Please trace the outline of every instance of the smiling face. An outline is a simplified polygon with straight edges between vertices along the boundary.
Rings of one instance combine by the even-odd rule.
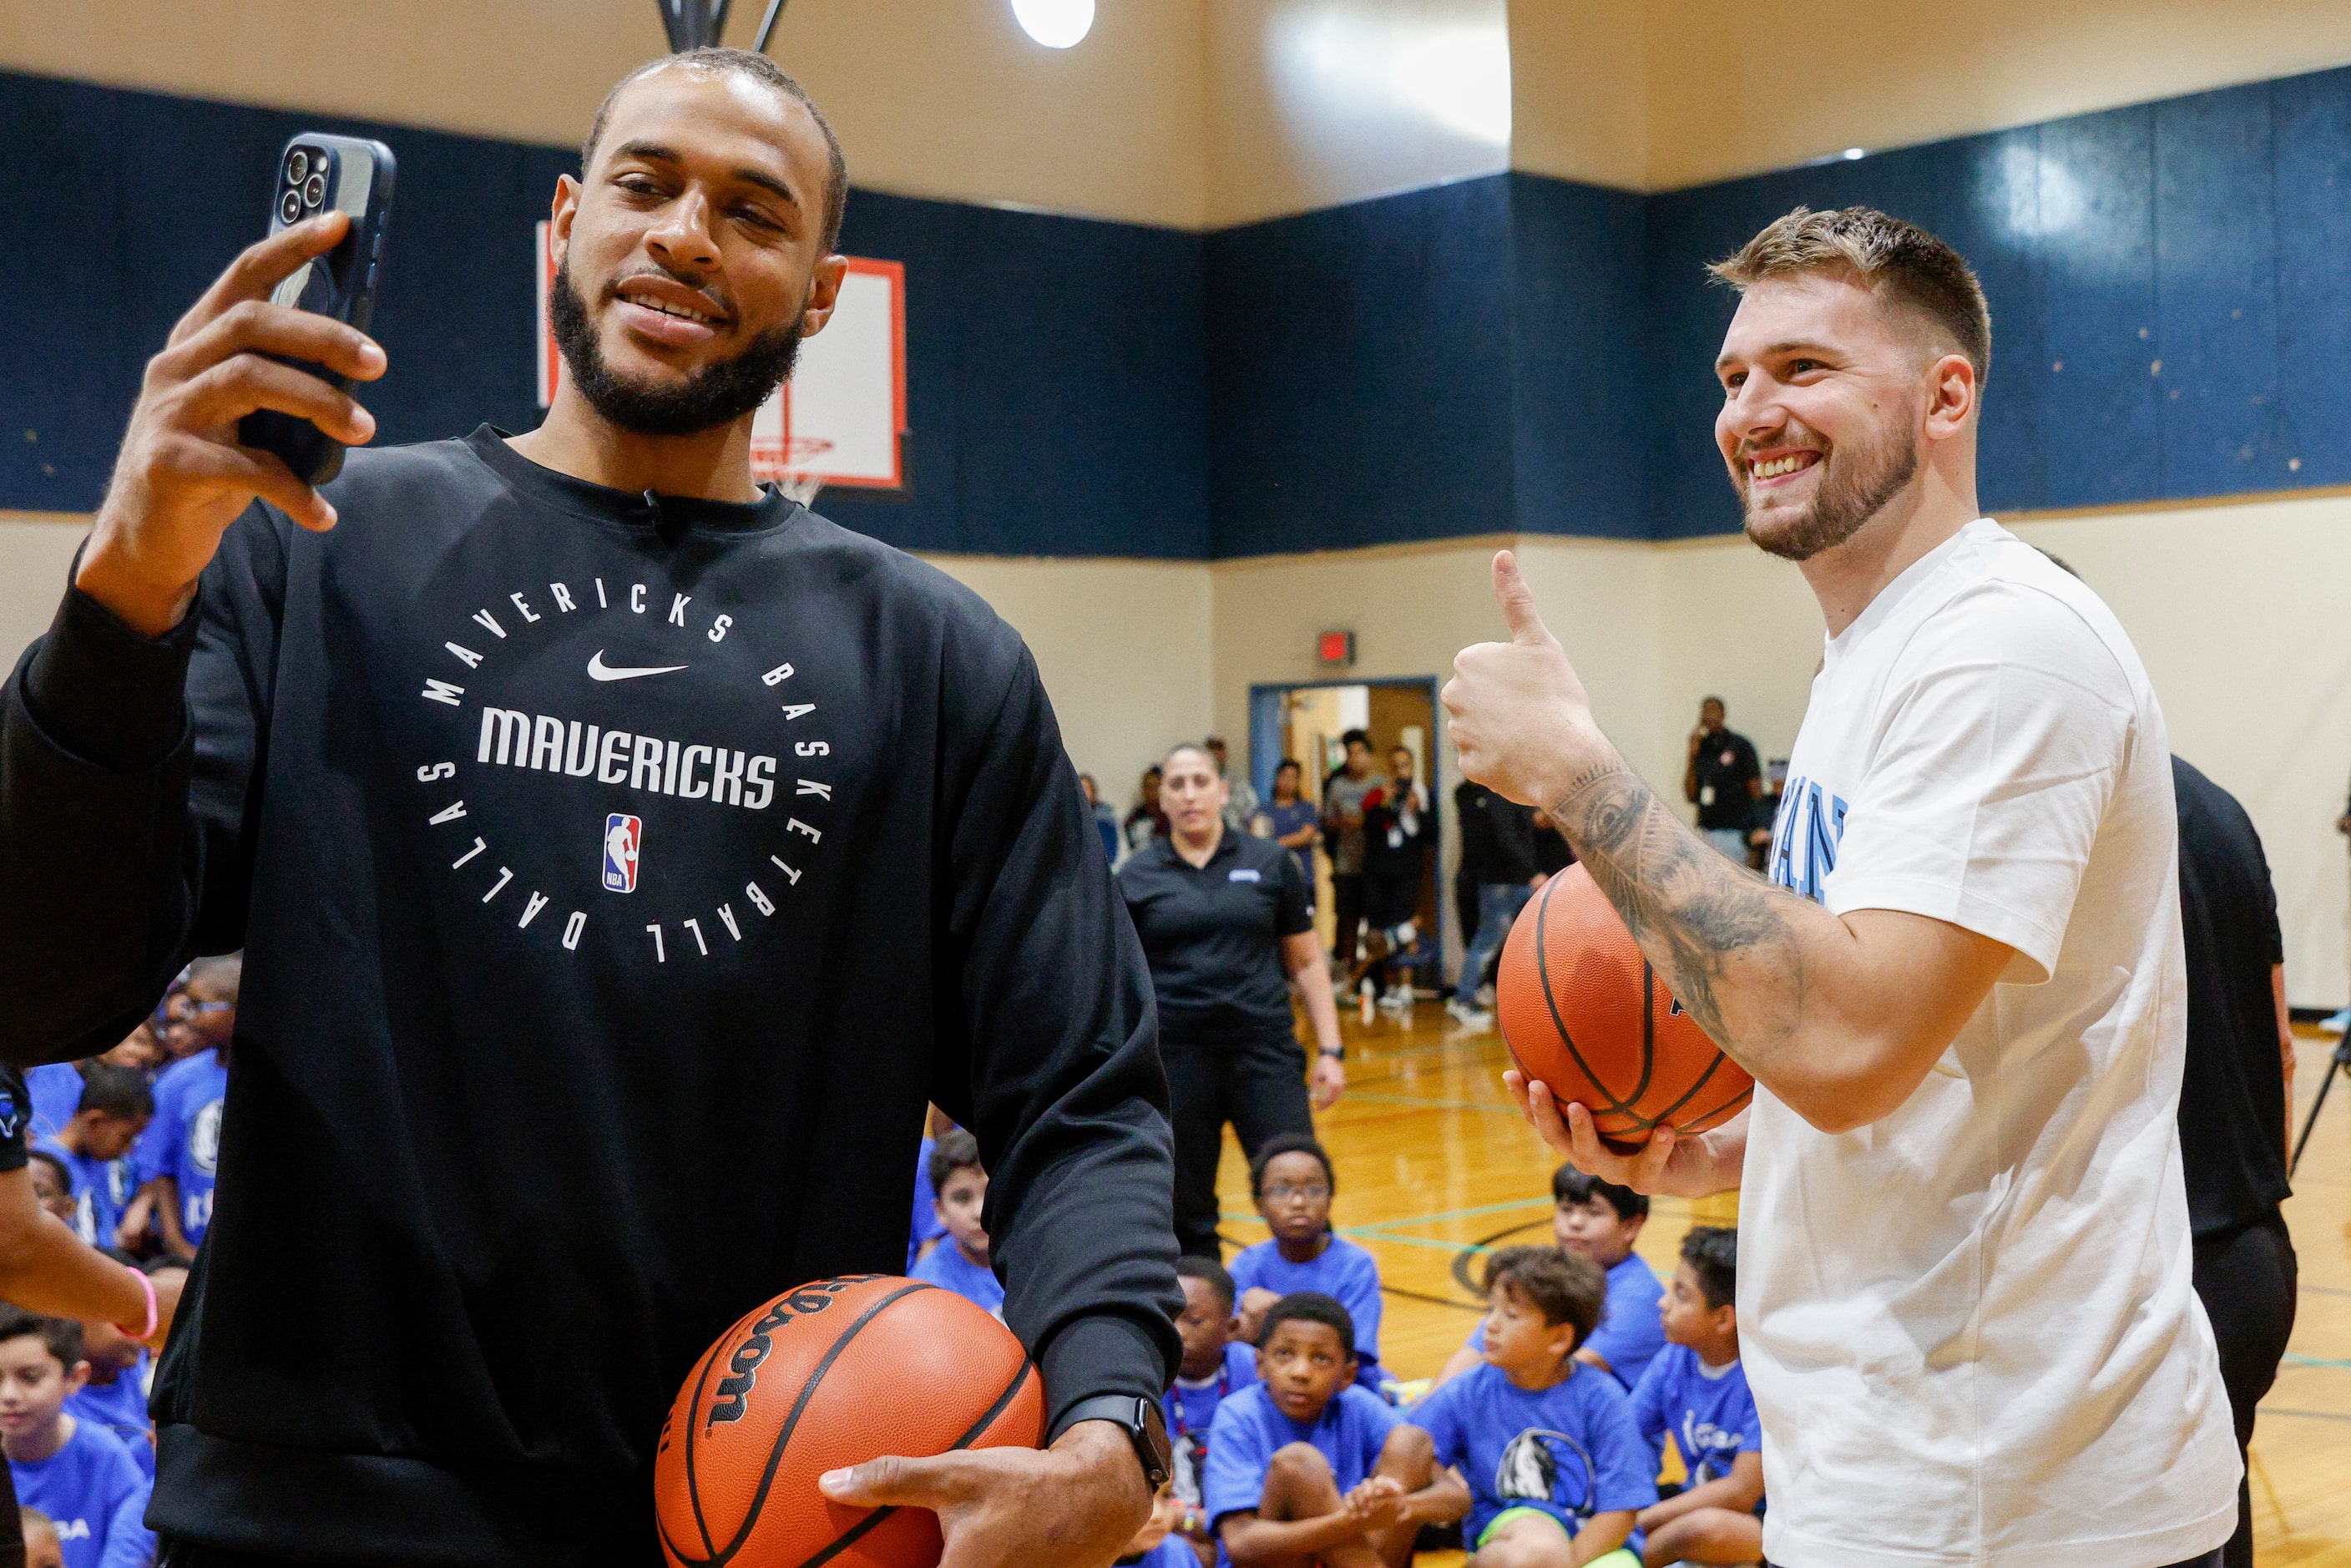
[[[1203,840],[1217,832],[1230,790],[1213,757],[1206,749],[1186,747],[1172,753],[1163,765],[1159,791],[1160,808],[1176,833],[1188,840]]]
[[[78,1362],[72,1369],[63,1365],[38,1333],[24,1333],[0,1342],[0,1437],[12,1448],[54,1428],[65,1399],[84,1385],[87,1365]]]
[[[559,263],[551,314],[573,385],[610,423],[646,435],[685,435],[747,418],[788,375],[800,339],[820,329],[830,316],[843,270],[825,235],[831,152],[822,129],[799,99],[747,73],[667,65],[628,82],[614,99],[582,181],[560,180],[553,219]]]
[[[1762,279],[1746,289],[1716,364],[1725,400],[1715,424],[1718,444],[1746,511],[1746,534],[1765,551],[1799,562],[1844,543],[1912,488],[1920,472],[1935,387],[1961,368],[1972,405],[1973,368],[1944,342],[1922,314],[1874,290],[1850,272],[1817,271]]]

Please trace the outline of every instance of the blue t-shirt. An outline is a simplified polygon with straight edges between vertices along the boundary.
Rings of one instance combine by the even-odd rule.
[[[1378,1267],[1369,1251],[1335,1234],[1321,1255],[1306,1263],[1291,1263],[1281,1256],[1277,1242],[1270,1239],[1246,1248],[1229,1266],[1238,1298],[1252,1289],[1266,1289],[1283,1296],[1301,1291],[1319,1291],[1337,1299],[1352,1318],[1361,1385],[1376,1392],[1381,1379],[1378,1343],[1383,1301]]]
[[[33,1132],[36,1138],[54,1137],[78,1112],[85,1081],[72,1063],[50,1063],[28,1069],[24,1075],[32,1103]]]
[[[1271,838],[1284,838],[1319,821],[1319,811],[1313,804],[1301,799],[1286,806],[1270,801],[1260,808],[1271,824]],[[1311,851],[1293,848],[1289,852],[1297,862],[1309,889],[1315,885]]]
[[[146,1384],[150,1357],[143,1349],[132,1365],[121,1371],[112,1384],[90,1383],[66,1400],[63,1409],[81,1422],[103,1427],[119,1439],[151,1484],[154,1475],[154,1448]]]
[[[1199,1558],[1185,1538],[1171,1532],[1159,1545],[1138,1559],[1128,1568],[1199,1568]]]
[[[38,1510],[56,1521],[65,1568],[143,1568],[154,1559],[157,1540],[143,1523],[151,1485],[120,1440],[94,1423],[76,1420],[74,1435],[49,1458],[37,1463],[8,1462],[19,1504]]]
[[[1175,1494],[1183,1501],[1197,1505],[1202,1500],[1201,1482],[1215,1415],[1226,1398],[1259,1382],[1255,1347],[1236,1340],[1226,1346],[1222,1365],[1215,1375],[1193,1384],[1178,1375],[1163,1398],[1163,1416],[1174,1448],[1173,1471]]]
[[[942,1239],[930,1253],[914,1266],[912,1277],[959,1294],[1000,1318],[1005,1291],[991,1268],[974,1264],[952,1237]]]
[[[1740,1362],[1735,1360],[1721,1368],[1708,1368],[1690,1347],[1669,1344],[1650,1364],[1631,1397],[1637,1426],[1653,1454],[1662,1458],[1662,1437],[1670,1431],[1694,1486],[1729,1476],[1737,1454],[1761,1450],[1761,1421]]]
[[[936,1215],[935,1194],[929,1174],[929,1162],[935,1146],[935,1139],[925,1135],[921,1141],[918,1154],[907,1265],[911,1271],[925,1243],[946,1235],[946,1227]]]
[[[1595,1513],[1647,1508],[1657,1501],[1653,1455],[1638,1431],[1628,1397],[1613,1378],[1586,1364],[1571,1363],[1571,1376],[1551,1389],[1522,1390],[1492,1364],[1481,1365],[1447,1383],[1413,1408],[1406,1419],[1431,1434],[1437,1465],[1458,1467],[1474,1499],[1462,1530],[1465,1543],[1474,1543],[1500,1511],[1514,1507],[1532,1507],[1557,1518],[1572,1534]]]
[[[122,1213],[139,1187],[129,1155],[104,1162],[72,1151],[52,1137],[37,1138],[34,1147],[57,1156],[67,1167],[74,1203],[73,1228],[82,1240],[98,1247],[118,1246],[118,1231]]]
[[[1605,1273],[1606,1294],[1602,1322],[1583,1346],[1602,1356],[1627,1391],[1636,1386],[1650,1363],[1665,1345],[1662,1314],[1663,1286],[1646,1262],[1636,1254],[1629,1254]],[[1482,1317],[1466,1343],[1482,1354],[1485,1345]]]
[[[229,1073],[215,1050],[208,1050],[167,1068],[154,1083],[154,1117],[131,1155],[136,1182],[141,1186],[164,1175],[177,1182],[182,1233],[192,1246],[199,1243],[212,1216],[218,1155],[222,1104]]]
[[[1209,1458],[1202,1479],[1202,1506],[1213,1528],[1226,1514],[1259,1509],[1272,1455],[1292,1443],[1309,1443],[1329,1461],[1342,1494],[1364,1481],[1375,1469],[1386,1437],[1401,1418],[1379,1396],[1353,1385],[1342,1388],[1311,1427],[1301,1426],[1280,1412],[1259,1383],[1223,1399],[1212,1427]],[[1218,1562],[1229,1563],[1219,1539]]]

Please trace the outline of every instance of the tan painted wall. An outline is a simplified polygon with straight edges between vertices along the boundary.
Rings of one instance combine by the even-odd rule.
[[[790,0],[770,51],[824,106],[848,152],[852,179],[864,187],[977,202],[1010,203],[1158,225],[1196,226],[1206,208],[1202,0],[1102,0],[1092,35],[1071,50],[1045,50],[1019,31],[1008,0]],[[214,99],[307,109],[543,143],[576,144],[612,81],[667,48],[653,0],[416,0],[373,5],[341,0],[71,0],[71,4],[0,5],[0,68]],[[727,41],[747,47],[764,5],[739,0]]]
[[[1585,0],[1513,0],[1512,27],[1519,112],[1511,164],[1519,169],[1647,189],[1675,188],[1787,166],[1848,148],[1906,145],[2325,68],[2351,60],[2351,8],[2330,0],[1989,0],[1954,7],[1873,0],[1802,0],[1764,13],[1733,0],[1646,0],[1635,24],[1622,8]],[[1646,129],[1638,158],[1631,157],[1625,122],[1635,114]]]
[[[12,670],[25,648],[48,627],[66,583],[73,556],[88,531],[86,518],[0,511],[0,670]]]
[[[1508,0],[1206,0],[1208,26],[1206,120],[1210,176],[1207,223],[1213,228],[1504,171],[1509,165],[1512,92]]]

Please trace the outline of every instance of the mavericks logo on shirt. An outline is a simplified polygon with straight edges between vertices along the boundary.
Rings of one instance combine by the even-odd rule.
[[[611,933],[597,950],[630,952],[654,965],[721,956],[755,938],[801,881],[828,829],[835,780],[822,772],[833,749],[794,665],[729,615],[696,609],[693,593],[588,572],[524,587],[462,615],[453,612],[417,697],[454,716],[434,726],[434,749],[415,768],[423,821],[446,846],[445,873],[511,934],[575,953],[592,926]]]
[[[1522,1431],[1507,1445],[1497,1465],[1493,1491],[1503,1502],[1531,1501],[1551,1503],[1582,1516],[1589,1508],[1596,1488],[1596,1469],[1584,1448],[1567,1434],[1531,1427]]]

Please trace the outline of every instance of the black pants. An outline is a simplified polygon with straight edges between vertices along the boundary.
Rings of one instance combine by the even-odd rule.
[[[2193,1282],[2213,1328],[2241,1458],[2252,1436],[2256,1406],[2273,1385],[2296,1316],[2297,1263],[2284,1219],[2274,1209],[2262,1220],[2195,1239]],[[2224,1551],[2225,1568],[2252,1568],[2252,1535],[2249,1479],[2241,1482],[2238,1529]]]
[[[1335,923],[1332,948],[1333,956],[1343,970],[1353,968],[1364,915],[1364,879],[1361,873],[1341,873],[1334,872],[1332,878],[1332,896]]]
[[[1218,1258],[1217,1176],[1225,1124],[1231,1123],[1244,1154],[1251,1158],[1267,1141],[1283,1133],[1313,1133],[1302,1049],[1294,1037],[1285,1034],[1210,1041],[1162,1038],[1162,1054],[1171,1090],[1175,1151],[1175,1223],[1181,1249],[1187,1254]]]

